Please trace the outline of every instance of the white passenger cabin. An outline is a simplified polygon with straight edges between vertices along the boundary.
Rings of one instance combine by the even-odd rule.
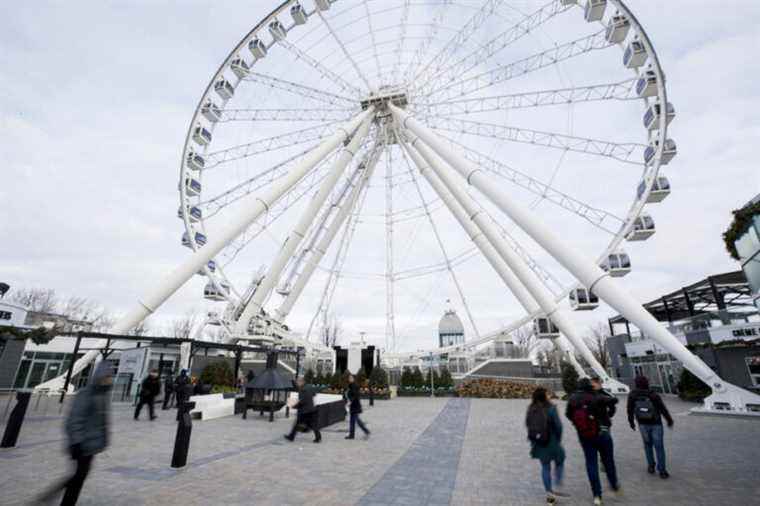
[[[584,14],[585,20],[589,22],[594,21],[598,21],[602,19],[607,5],[607,0],[587,0],[585,7]]]
[[[671,192],[671,188],[668,178],[660,174],[654,181],[651,189],[646,201],[648,203],[658,203],[664,200]],[[646,189],[646,184],[643,180],[639,185],[637,192],[637,196],[640,200]]]
[[[649,69],[642,72],[636,83],[636,92],[640,98],[657,96],[657,78],[655,73],[653,70]]]
[[[211,311],[207,313],[207,324],[210,325],[217,326],[221,326],[222,323],[218,313],[219,312]]]
[[[202,217],[202,212],[200,208],[193,206],[187,209],[188,211],[187,213],[189,221],[192,223],[198,222]],[[177,217],[183,219],[184,217],[183,209],[181,205],[178,209]]]
[[[214,273],[216,269],[216,264],[214,260],[210,260],[207,264],[206,268],[207,268],[209,272]],[[202,268],[196,273],[199,275],[205,276],[206,275],[206,271]]]
[[[302,25],[306,23],[307,19],[307,15],[304,9],[300,4],[296,3],[291,7],[290,12],[291,16],[293,20],[296,25]]]
[[[206,236],[199,232],[195,232],[194,236],[196,245],[200,247],[206,244],[207,240]],[[189,238],[187,231],[182,234],[182,245],[189,248],[193,248]]]
[[[225,101],[230,99],[234,94],[234,88],[231,83],[223,77],[215,82],[214,87],[215,92]]]
[[[646,214],[642,214],[636,218],[631,229],[626,238],[629,241],[642,241],[647,239],[653,235],[656,230],[654,221],[650,215]]]
[[[576,311],[585,310],[595,310],[599,305],[599,299],[595,294],[584,287],[578,287],[570,291],[569,296],[570,308]]]
[[[287,36],[287,32],[283,25],[277,20],[273,20],[269,25],[269,31],[273,38],[277,41],[284,40]]]
[[[557,339],[560,335],[559,330],[549,318],[545,317],[538,317],[533,320],[533,331],[536,338],[543,339]]]
[[[630,21],[626,16],[620,14],[616,14],[610,18],[610,19],[606,29],[605,36],[606,40],[610,43],[617,44],[623,42],[627,36],[631,26]]]
[[[624,252],[618,252],[614,253],[610,253],[607,258],[600,266],[603,270],[609,273],[611,277],[622,277],[631,272],[631,264],[629,255]]]
[[[231,63],[230,67],[233,73],[240,79],[242,79],[249,75],[250,71],[250,66],[242,58],[238,56]]]
[[[201,109],[201,113],[209,122],[214,123],[220,120],[222,115],[222,111],[215,103],[208,99],[203,105]]]
[[[199,124],[194,128],[193,135],[193,140],[198,144],[202,146],[206,146],[210,143],[212,139],[212,135],[210,131],[201,125]]]
[[[224,282],[218,282],[220,286],[218,290],[215,284],[211,281],[209,281],[204,288],[204,298],[208,300],[215,301],[224,301],[229,293],[229,286]]]
[[[188,153],[186,160],[186,165],[189,169],[194,170],[202,170],[205,165],[205,160],[200,154],[196,153],[191,149]]]
[[[661,111],[662,107],[658,100],[648,107],[643,117],[643,121],[644,125],[649,131],[658,130],[660,125]],[[669,125],[675,116],[675,111],[672,103],[668,102],[666,109],[666,125]]]
[[[628,68],[633,68],[633,69],[641,67],[646,61],[648,57],[644,44],[635,37],[628,45],[625,50],[623,59],[624,65]]]
[[[196,196],[200,195],[201,191],[201,183],[197,180],[193,178],[187,177],[185,180],[184,190],[186,195],[191,196]]]
[[[248,45],[249,50],[256,59],[260,59],[264,58],[267,54],[267,48],[265,44],[259,39],[252,39]]]
[[[674,158],[677,153],[677,147],[675,141],[671,139],[666,139],[662,152],[660,162],[661,165],[666,165]],[[659,143],[659,139],[654,139],[647,147],[644,152],[644,160],[647,165],[651,164],[655,157]]]

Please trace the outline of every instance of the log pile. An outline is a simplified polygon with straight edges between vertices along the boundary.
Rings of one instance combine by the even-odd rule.
[[[512,381],[488,378],[481,378],[466,380],[456,388],[457,396],[462,397],[489,398],[512,399],[530,399],[536,387],[535,385],[519,383]],[[549,389],[547,395],[551,398],[555,394]]]

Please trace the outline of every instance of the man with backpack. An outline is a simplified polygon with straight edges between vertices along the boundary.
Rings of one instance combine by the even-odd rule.
[[[628,419],[631,429],[635,431],[637,421],[642,438],[648,466],[648,473],[655,474],[655,458],[654,453],[656,453],[656,469],[662,479],[670,478],[666,468],[666,461],[663,437],[662,416],[666,419],[669,428],[672,428],[674,423],[672,418],[660,396],[649,388],[649,380],[643,376],[639,376],[635,378],[635,388],[628,397],[627,408]]]
[[[584,452],[587,473],[592,490],[595,505],[602,505],[602,491],[599,473],[598,459],[600,458],[606,469],[607,478],[612,489],[616,492],[620,492],[620,485],[618,480],[614,458],[613,442],[610,431],[611,423],[611,414],[614,414],[614,406],[618,402],[617,398],[593,389],[591,381],[587,378],[583,378],[578,383],[579,390],[569,397],[566,412],[566,416],[576,428],[581,446]]]

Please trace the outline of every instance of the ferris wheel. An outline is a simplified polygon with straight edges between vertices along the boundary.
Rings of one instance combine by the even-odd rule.
[[[569,303],[574,311],[595,309],[599,298],[564,272],[552,257],[538,253],[530,241],[481,196],[466,194],[472,209],[461,209],[442,180],[425,176],[425,155],[411,146],[417,135],[401,129],[390,104],[417,120],[451,148],[482,169],[515,201],[526,205],[547,222],[582,239],[580,246],[614,277],[630,272],[631,258],[623,248],[626,242],[646,240],[656,229],[646,206],[666,198],[671,186],[660,170],[677,152],[667,134],[667,127],[675,114],[667,99],[663,72],[644,29],[622,2],[557,0],[546,3],[487,0],[480,5],[462,1],[285,1],[257,24],[229,53],[203,92],[187,134],[180,171],[178,215],[184,224],[183,244],[197,251],[214,235],[215,222],[229,220],[239,202],[284,180],[309,153],[360,114],[365,122],[352,126],[350,157],[340,144],[289,186],[263,216],[222,248],[199,274],[207,276],[204,298],[228,304],[221,318],[210,320],[233,330],[229,334],[275,335],[308,287],[312,316],[300,322],[307,340],[343,297],[372,286],[376,308],[385,318],[385,348],[392,353],[403,344],[405,323],[425,315],[431,293],[445,292],[463,308],[475,346],[534,321],[538,337],[556,338],[560,331],[547,316],[546,304]],[[485,223],[533,278],[544,308],[504,264],[477,224],[461,217],[480,212]],[[480,326],[478,291],[503,294],[498,304],[513,308],[508,325]],[[495,279],[482,280],[483,263],[497,270]]]

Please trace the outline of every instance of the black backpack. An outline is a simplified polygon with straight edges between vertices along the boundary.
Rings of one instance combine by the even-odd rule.
[[[542,406],[531,406],[528,410],[526,417],[526,425],[528,432],[528,440],[540,446],[545,446],[548,444],[550,436],[548,409]]]
[[[650,394],[645,396],[639,396],[634,402],[634,413],[636,420],[640,423],[649,424],[657,422],[657,411],[655,406],[651,399]]]

